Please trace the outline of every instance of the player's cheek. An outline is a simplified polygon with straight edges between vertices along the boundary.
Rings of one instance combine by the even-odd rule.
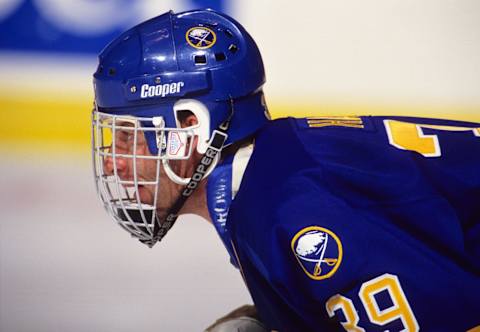
[[[157,176],[157,163],[159,163],[159,161],[157,161],[149,159],[139,159],[141,160],[137,160],[137,172],[141,173],[140,174],[136,174],[141,178],[150,181],[158,181]]]

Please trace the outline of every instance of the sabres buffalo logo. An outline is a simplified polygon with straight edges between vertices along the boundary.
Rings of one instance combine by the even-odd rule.
[[[336,272],[341,263],[343,254],[341,241],[333,232],[325,228],[317,226],[311,226],[302,229],[295,235],[291,242],[291,247],[298,262],[309,278],[316,280],[320,280],[329,278]]]
[[[186,33],[186,39],[189,45],[197,49],[206,49],[211,47],[215,44],[216,40],[216,35],[214,31],[210,29],[205,27],[197,26],[198,27],[193,27],[189,29]]]

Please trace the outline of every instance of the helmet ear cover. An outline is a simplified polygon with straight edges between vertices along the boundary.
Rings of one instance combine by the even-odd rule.
[[[198,137],[197,150],[198,153],[203,154],[205,153],[208,147],[208,143],[210,136],[210,115],[209,111],[206,106],[202,103],[194,99],[181,99],[175,103],[173,108],[176,121],[176,127],[181,129],[181,124],[178,116],[179,112],[184,111],[188,111],[192,113],[197,119],[197,124],[193,126],[189,127],[194,133]]]

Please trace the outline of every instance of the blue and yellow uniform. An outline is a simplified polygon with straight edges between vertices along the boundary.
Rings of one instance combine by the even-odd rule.
[[[331,331],[335,330],[360,331],[480,331],[480,124],[429,119],[390,117],[330,117],[332,118],[282,119],[271,122],[256,134],[254,148],[235,197],[231,200],[232,157],[219,167],[208,181],[209,207],[216,227],[244,277],[260,316],[268,328],[283,331]]]

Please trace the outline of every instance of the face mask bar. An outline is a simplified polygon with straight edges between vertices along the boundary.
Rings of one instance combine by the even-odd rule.
[[[151,240],[154,235],[154,229],[160,226],[157,216],[157,200],[161,198],[158,191],[161,179],[161,164],[169,166],[169,161],[189,159],[192,154],[192,141],[194,137],[193,131],[187,128],[165,128],[163,119],[159,117],[152,118],[115,115],[100,112],[95,109],[92,113],[92,146],[94,175],[97,192],[107,212],[116,220],[118,224],[136,238],[142,241]],[[146,139],[146,132],[154,132],[158,151],[154,156],[150,153]],[[142,191],[149,199],[142,197]],[[151,124],[151,127],[144,124]]]

